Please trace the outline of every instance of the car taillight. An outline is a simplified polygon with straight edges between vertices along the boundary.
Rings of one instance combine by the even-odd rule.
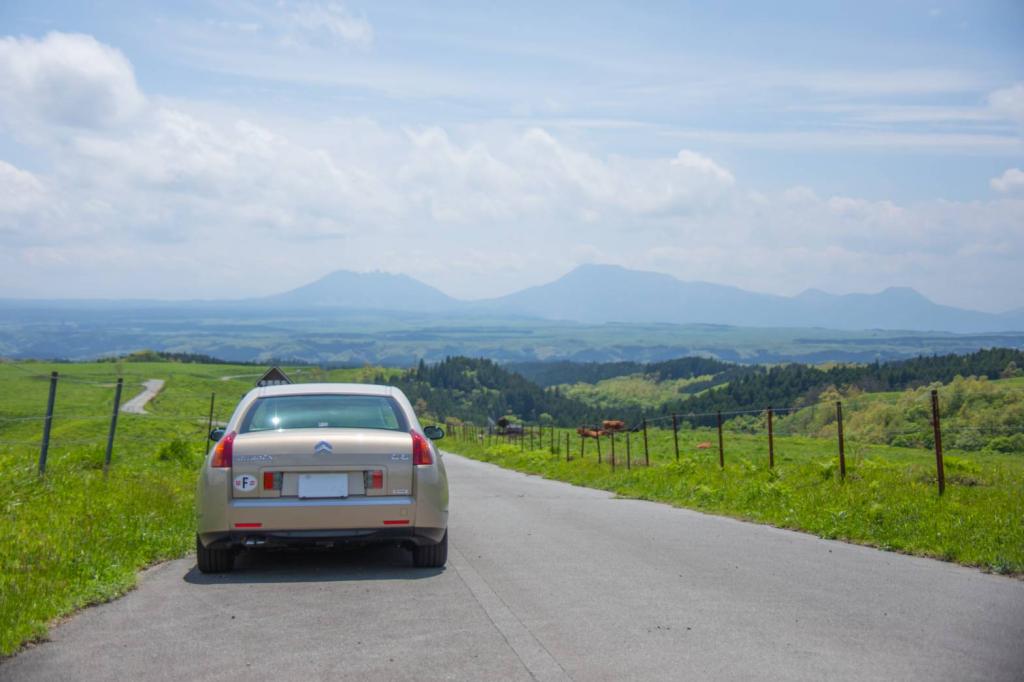
[[[425,436],[415,431],[411,431],[413,450],[413,465],[429,465],[433,463],[429,442]]]
[[[233,456],[233,443],[236,436],[236,432],[231,432],[222,437],[215,447],[213,456],[210,464],[211,468],[231,468]]]
[[[366,489],[383,489],[383,470],[370,470],[365,472],[364,473],[364,485]]]

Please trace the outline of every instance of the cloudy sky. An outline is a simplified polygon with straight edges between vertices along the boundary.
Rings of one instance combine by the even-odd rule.
[[[496,295],[556,278],[580,263],[610,263],[773,293],[793,294],[812,287],[840,293],[909,285],[941,303],[997,311],[1024,306],[1024,2],[735,3],[586,3],[288,2],[60,2],[4,0],[0,4],[0,297],[95,297],[216,298],[263,294],[291,288],[336,269],[401,271],[464,299]]]

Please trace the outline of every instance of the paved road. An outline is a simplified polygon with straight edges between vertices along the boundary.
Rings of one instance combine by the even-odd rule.
[[[121,411],[126,413],[139,414],[146,414],[145,407],[149,401],[156,397],[166,382],[160,379],[151,379],[143,382],[144,390],[126,402],[121,407]]]
[[[234,574],[212,578],[198,574],[191,559],[168,562],[145,573],[138,590],[113,603],[85,611],[54,631],[52,640],[0,665],[0,678],[26,680],[174,679],[257,680],[311,679],[406,680],[841,679],[1024,680],[1024,583],[940,562],[892,554],[646,502],[615,499],[608,494],[526,476],[448,455],[453,501],[451,558],[447,570],[413,570],[405,553],[392,549],[248,555]]]

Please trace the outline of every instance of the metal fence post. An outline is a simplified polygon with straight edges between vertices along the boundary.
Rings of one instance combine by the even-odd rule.
[[[721,411],[717,411],[717,422],[718,440],[719,450],[720,468],[724,469],[724,452],[723,429],[722,416]]]
[[[644,451],[645,467],[649,467],[649,459],[648,436],[647,421],[645,417],[642,421],[643,435]]]
[[[845,479],[846,468],[845,457],[845,449],[843,423],[843,418],[842,405],[841,401],[836,401],[837,426],[838,434],[839,458],[841,479]]]
[[[58,371],[52,371],[51,373],[46,414],[44,420],[44,424],[38,468],[40,474],[45,473],[49,445],[51,429],[55,400],[58,377]]]
[[[616,467],[615,452],[615,435],[614,431],[610,433],[610,446],[611,450],[610,455],[611,465],[611,469],[614,473]]]
[[[675,458],[678,462],[679,456],[678,433],[678,419],[676,414],[673,414],[672,417],[673,434],[674,448]]]
[[[568,430],[565,435],[566,435],[566,443],[565,447],[566,461],[571,461],[570,440],[570,434]]]
[[[767,411],[768,440],[769,442],[769,467],[773,469],[774,463],[774,452],[773,429],[773,411],[771,406],[768,406]]]
[[[626,459],[627,471],[631,470],[631,456],[630,433],[627,429],[626,436]]]
[[[209,412],[208,415],[208,424],[206,436],[206,440],[208,441],[210,436],[209,436],[212,431],[213,418],[214,414],[215,392],[211,392]],[[207,450],[206,444],[204,441],[203,451]]]
[[[935,451],[939,495],[944,494],[945,484],[943,454],[942,447],[940,417],[938,391],[932,389],[931,394]]]
[[[104,473],[108,470],[111,463],[113,447],[118,417],[120,401],[122,393],[123,383],[123,378],[119,377],[116,384],[112,415],[109,430],[104,462]]]
[[[600,433],[598,433],[595,439],[597,448],[597,463],[600,464],[602,463],[602,455],[600,437]]]
[[[585,455],[585,437],[582,432],[582,428],[581,426],[580,441],[580,458],[583,459]]]

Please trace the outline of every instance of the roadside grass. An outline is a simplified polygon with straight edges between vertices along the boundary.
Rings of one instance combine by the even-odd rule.
[[[606,490],[625,497],[656,501],[905,553],[938,558],[1003,574],[1024,575],[1024,457],[984,452],[950,452],[945,459],[947,490],[942,497],[937,494],[933,451],[847,441],[847,478],[840,479],[836,442],[826,439],[792,436],[775,438],[775,468],[769,469],[766,436],[725,431],[725,469],[718,467],[717,432],[709,429],[680,430],[680,459],[675,461],[671,430],[653,429],[648,432],[652,466],[644,468],[642,434],[631,434],[632,467],[626,470],[624,433],[616,437],[616,471],[610,470],[610,441],[602,438],[602,463],[598,465],[595,441],[587,440],[585,457],[580,458],[580,438],[572,431],[570,438],[571,461],[565,461],[565,430],[556,435],[557,454],[545,448],[524,451],[519,443],[491,442],[453,438],[442,443],[448,451],[516,470],[582,486]],[[711,449],[697,449],[700,442],[711,442]]]
[[[111,599],[134,587],[137,571],[149,564],[186,555],[194,545],[194,490],[196,473],[208,445],[206,430],[211,392],[216,392],[215,421],[226,420],[237,402],[262,373],[260,367],[166,363],[23,363],[0,363],[0,470],[6,491],[0,501],[0,656],[11,655],[25,642],[45,637],[50,622],[83,607]],[[147,415],[120,414],[111,467],[106,476],[102,470],[116,377],[125,377],[122,403],[136,395],[147,378],[165,379],[165,387],[147,407]],[[60,373],[46,475],[37,474],[40,441],[51,369]],[[368,381],[380,368],[368,367],[325,371],[308,368],[284,368],[301,380]]]

